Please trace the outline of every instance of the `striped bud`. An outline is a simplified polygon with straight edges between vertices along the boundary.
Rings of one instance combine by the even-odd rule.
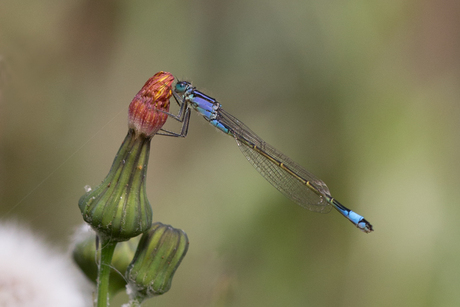
[[[169,111],[169,99],[171,95],[170,87],[174,78],[170,73],[160,72],[149,79],[133,100],[129,108],[129,131],[116,156],[108,175],[100,185],[84,194],[79,201],[79,207],[85,221],[96,231],[99,236],[112,241],[125,241],[146,231],[151,227],[152,219],[152,210],[146,194],[146,176],[149,157],[151,137],[160,129],[167,119],[167,114],[160,111]]]
[[[164,72],[159,72],[147,81],[143,87],[134,98],[129,106],[128,123],[129,128],[134,130],[137,134],[141,134],[151,138],[163,126],[167,118],[167,114],[160,111],[168,112],[170,104],[169,100],[172,94],[171,87],[174,78],[170,73]]]
[[[131,293],[131,298],[139,301],[154,296],[163,294],[170,289],[174,274],[187,252],[189,244],[186,233],[180,229],[176,229],[169,225],[165,225],[161,223],[154,223],[150,231],[146,232],[142,237],[140,241],[134,258],[127,271],[128,287]]]

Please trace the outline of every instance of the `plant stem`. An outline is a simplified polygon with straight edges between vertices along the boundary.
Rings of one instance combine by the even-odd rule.
[[[97,307],[108,307],[109,287],[109,280],[111,268],[111,263],[114,252],[115,247],[117,242],[112,241],[106,237],[100,237],[101,243],[101,249],[99,262],[98,273],[97,293],[96,304]]]

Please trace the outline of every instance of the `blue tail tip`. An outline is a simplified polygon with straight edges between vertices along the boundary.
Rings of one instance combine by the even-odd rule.
[[[356,225],[359,229],[366,233],[369,233],[373,231],[374,230],[372,225],[365,219],[364,218],[360,220]]]

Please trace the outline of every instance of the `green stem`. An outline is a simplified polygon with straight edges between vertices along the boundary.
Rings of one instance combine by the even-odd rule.
[[[111,263],[114,252],[115,247],[117,243],[112,241],[106,237],[100,237],[100,243],[101,249],[99,263],[97,290],[96,307],[108,307],[109,287],[109,280],[111,268]]]

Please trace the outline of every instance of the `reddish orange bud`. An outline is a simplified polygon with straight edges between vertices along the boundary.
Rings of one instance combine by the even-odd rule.
[[[148,137],[154,136],[161,128],[167,120],[168,115],[160,111],[168,112],[170,103],[169,99],[172,95],[171,86],[174,80],[173,75],[167,72],[160,71],[148,80],[132,101],[129,107],[128,124],[130,129],[134,129],[137,134],[142,134]]]

